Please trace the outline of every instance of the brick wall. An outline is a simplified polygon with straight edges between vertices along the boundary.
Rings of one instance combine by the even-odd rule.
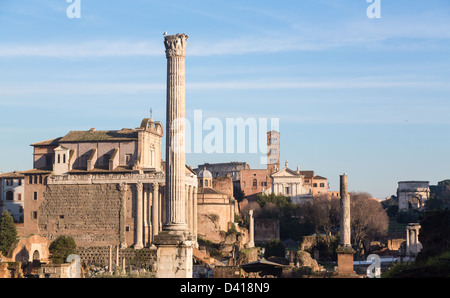
[[[119,213],[121,204],[120,195],[116,184],[102,184],[100,185],[48,185],[45,195],[45,199],[39,209],[39,233],[52,241],[61,235],[72,236],[76,242],[77,246],[105,246],[119,243]]]

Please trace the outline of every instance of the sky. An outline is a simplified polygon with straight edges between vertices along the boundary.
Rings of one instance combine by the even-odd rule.
[[[32,143],[62,136],[73,130],[115,130],[138,127],[142,119],[151,116],[165,125],[166,58],[164,53],[163,34],[188,33],[186,63],[186,117],[194,123],[194,116],[202,113],[200,128],[204,142],[208,134],[219,131],[209,123],[224,124],[226,119],[267,120],[268,126],[258,125],[258,132],[264,134],[275,122],[281,134],[281,166],[287,160],[291,169],[314,170],[315,174],[328,178],[331,190],[339,190],[339,175],[347,173],[349,190],[367,192],[380,199],[394,195],[399,181],[424,180],[432,185],[449,178],[450,154],[450,2],[446,0],[372,0],[269,1],[265,0],[152,1],[138,0],[0,0],[0,172],[32,169]],[[201,147],[200,152],[193,150],[186,155],[187,164],[193,167],[205,163],[245,161],[254,169],[265,168],[260,159],[266,155],[262,147],[256,152],[210,152]]]

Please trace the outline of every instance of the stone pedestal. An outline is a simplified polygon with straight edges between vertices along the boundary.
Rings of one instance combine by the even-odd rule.
[[[193,249],[196,243],[195,236],[187,231],[184,232],[180,231],[167,231],[162,230],[159,234],[155,236],[155,243],[157,247],[157,263],[156,278],[193,278]]]
[[[338,275],[351,276],[356,274],[354,270],[353,259],[355,251],[350,247],[339,247],[336,251],[338,259],[337,273]]]

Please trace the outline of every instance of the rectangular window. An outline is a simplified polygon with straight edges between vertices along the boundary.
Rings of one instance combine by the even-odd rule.
[[[34,192],[34,200],[37,200],[37,192]]]
[[[320,187],[325,187],[324,184],[325,183],[320,183]]]
[[[29,176],[29,184],[33,184],[33,180],[32,176]]]
[[[313,183],[313,187],[317,187],[317,183]]]
[[[20,201],[22,197],[22,195],[23,194],[19,193],[17,199]]]
[[[38,215],[37,211],[33,211],[32,214],[32,219],[37,219]]]

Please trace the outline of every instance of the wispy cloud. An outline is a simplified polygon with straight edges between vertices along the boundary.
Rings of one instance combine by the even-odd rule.
[[[268,78],[257,80],[236,80],[218,81],[186,82],[186,89],[189,90],[267,90],[272,89],[276,90],[297,89],[366,89],[393,88],[412,88],[450,90],[450,85],[445,81],[430,80],[422,77],[393,77],[375,76],[373,77],[360,77],[350,78],[314,80],[302,78],[292,78],[288,79],[278,78]],[[155,91],[160,92],[164,91],[166,87],[164,83],[132,83],[102,82],[98,83],[88,82],[61,82],[39,83],[30,82],[25,84],[0,84],[0,95],[7,96],[13,95],[46,94],[72,95],[77,94],[130,94],[154,92]]]
[[[94,42],[66,43],[52,43],[31,45],[11,44],[4,44],[0,45],[0,57],[38,57],[61,58],[69,58],[90,57],[94,58],[103,57],[126,56],[152,56],[161,55],[163,52],[163,47],[162,43],[146,42],[105,41],[92,41]]]

